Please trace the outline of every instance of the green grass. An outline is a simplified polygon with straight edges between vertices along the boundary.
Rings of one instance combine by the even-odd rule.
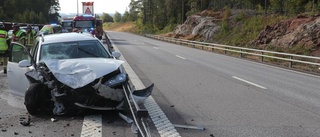
[[[269,25],[271,26],[280,21],[281,20],[288,18],[284,16],[265,16],[259,15],[251,17],[245,17],[245,16],[241,14],[234,19],[236,25],[234,25],[230,24],[230,20],[228,24],[227,25],[225,21],[222,21],[220,25],[222,26],[222,31],[221,31],[213,37],[218,43],[236,46],[240,46],[245,47],[247,46],[249,42],[257,38],[262,30],[263,30],[265,26]]]

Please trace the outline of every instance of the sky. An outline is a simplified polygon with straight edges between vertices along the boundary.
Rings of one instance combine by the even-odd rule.
[[[124,13],[126,11],[126,7],[128,11],[130,9],[128,8],[127,8],[130,3],[131,0],[63,0],[59,0],[59,2],[61,9],[59,12],[60,13],[77,13],[77,1],[78,1],[79,11],[80,14],[82,14],[82,3],[80,2],[94,2],[94,13],[115,13],[116,11],[120,13]]]

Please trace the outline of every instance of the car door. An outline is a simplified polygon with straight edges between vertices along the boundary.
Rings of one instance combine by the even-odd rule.
[[[25,92],[29,86],[29,83],[25,75],[26,71],[27,73],[28,68],[23,68],[18,65],[21,60],[26,60],[24,59],[30,60],[28,54],[28,53],[25,49],[21,47],[21,44],[17,43],[12,43],[10,46],[9,53],[9,57],[7,67],[7,75],[9,90],[11,93],[19,95],[24,96]]]

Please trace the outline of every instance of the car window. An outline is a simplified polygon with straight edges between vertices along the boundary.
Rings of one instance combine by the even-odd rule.
[[[11,58],[10,56],[9,61],[13,62],[18,63],[22,60],[28,59],[30,62],[30,59],[28,55],[28,52],[24,50],[25,49],[20,46],[16,44],[12,44],[11,49]]]
[[[110,56],[101,43],[96,40],[89,40],[91,41],[71,42],[57,43],[45,44],[41,46],[40,53],[40,61],[42,61],[48,59],[63,59],[82,58],[110,58]]]

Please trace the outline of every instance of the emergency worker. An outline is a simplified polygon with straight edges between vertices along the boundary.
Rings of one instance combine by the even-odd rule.
[[[7,61],[8,49],[8,45],[10,45],[10,40],[8,38],[8,33],[5,29],[4,23],[3,25],[1,22],[0,27],[0,57],[2,58],[3,64],[3,68],[5,75],[7,72],[7,62],[8,60]]]
[[[102,38],[103,34],[103,30],[101,25],[99,26],[97,26],[95,31],[95,35],[100,41]]]
[[[20,30],[20,25],[16,23],[13,23],[13,29],[12,38],[11,42],[16,42],[21,44],[25,46],[26,46],[26,34],[21,28]],[[10,56],[13,56],[12,61],[17,63],[27,57],[22,56],[26,54],[22,53],[24,52],[24,48],[23,50],[22,48],[18,46],[14,46],[13,48],[12,46],[12,55]]]
[[[26,47],[30,50],[33,45],[36,38],[36,31],[32,29],[32,26],[31,25],[27,25],[26,32]]]
[[[20,30],[20,25],[17,23],[13,23],[13,24],[12,28],[13,26],[12,40],[10,41],[15,42],[17,42],[23,45],[26,45],[26,34],[21,28]]]

